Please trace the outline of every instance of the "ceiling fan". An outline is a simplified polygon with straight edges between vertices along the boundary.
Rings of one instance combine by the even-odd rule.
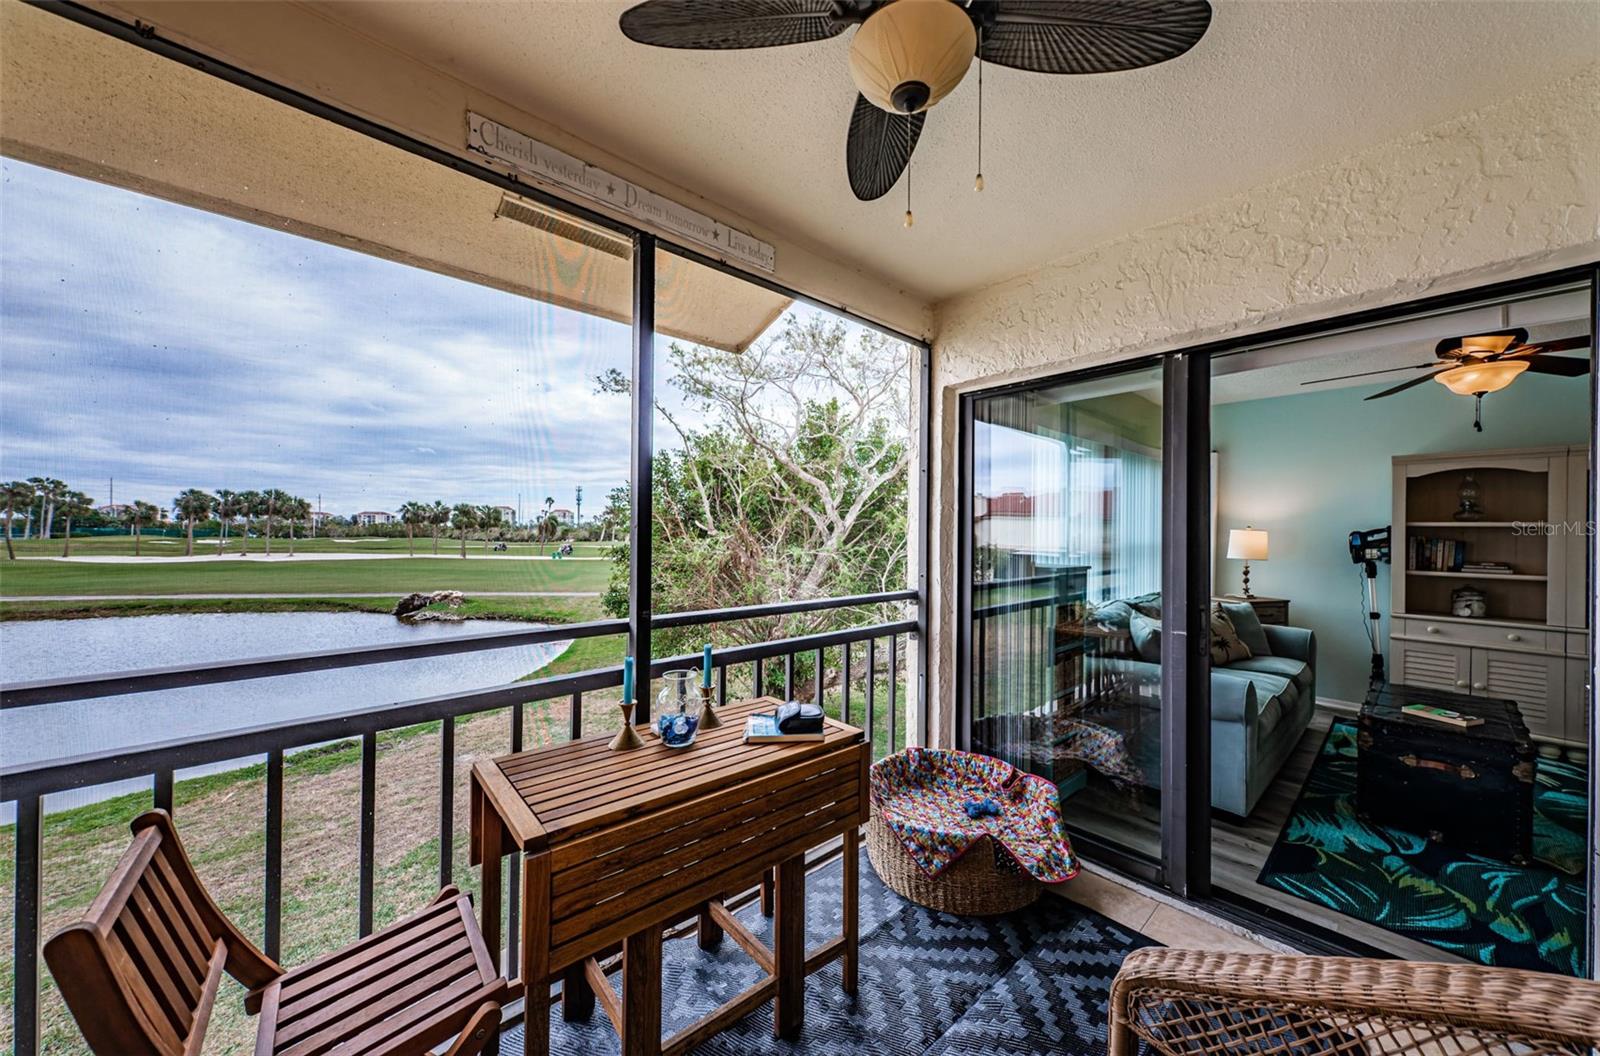
[[[1404,370],[1427,370],[1431,371],[1364,398],[1366,402],[1394,395],[1433,379],[1455,394],[1474,397],[1476,401],[1474,428],[1481,432],[1481,403],[1483,396],[1504,389],[1525,372],[1579,378],[1590,371],[1589,358],[1559,357],[1548,354],[1590,347],[1591,335],[1584,335],[1533,344],[1528,344],[1528,331],[1522,328],[1510,328],[1474,335],[1447,338],[1437,343],[1434,361],[1315,380],[1302,385],[1318,384]]]
[[[620,15],[621,32],[638,43],[671,48],[721,50],[800,44],[829,39],[859,24],[850,48],[850,73],[859,90],[846,139],[847,172],[853,193],[862,201],[878,199],[890,191],[908,166],[929,110],[955,88],[978,58],[978,169],[974,188],[982,191],[982,63],[1050,74],[1084,74],[1132,70],[1166,61],[1189,51],[1206,32],[1212,16],[1209,0],[645,0]],[[912,223],[908,176],[906,226]]]

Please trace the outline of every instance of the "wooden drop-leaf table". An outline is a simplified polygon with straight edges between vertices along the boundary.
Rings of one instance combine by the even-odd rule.
[[[867,820],[870,749],[860,730],[829,719],[824,741],[785,745],[741,743],[746,715],[775,707],[779,701],[762,698],[720,706],[721,727],[701,731],[693,747],[672,750],[648,735],[640,748],[614,753],[604,734],[478,762],[471,774],[472,863],[482,865],[481,927],[489,949],[500,950],[502,855],[523,853],[519,958],[527,1056],[548,1054],[551,983],[561,980],[564,1017],[586,1019],[598,999],[620,1035],[623,1056],[678,1056],[772,999],[776,1034],[795,1037],[802,1026],[805,975],[840,958],[843,990],[855,993],[859,939],[857,853],[860,826]],[[727,933],[766,970],[763,979],[702,1019],[662,1042],[661,944],[664,929],[698,915],[700,946],[710,949]],[[842,933],[808,956],[805,947],[805,853],[835,837],[843,837]],[[774,942],[770,950],[722,906],[722,899],[760,882],[768,870],[774,871]],[[619,1001],[599,964],[621,945],[622,996]]]

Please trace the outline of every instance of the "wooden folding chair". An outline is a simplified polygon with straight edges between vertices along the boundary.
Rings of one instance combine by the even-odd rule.
[[[199,1052],[224,971],[249,988],[246,1010],[260,1014],[255,1056],[352,1056],[360,1054],[419,1056],[454,1038],[448,1056],[476,1056],[498,1036],[501,1006],[510,994],[481,938],[468,897],[449,886],[426,909],[348,947],[287,972],[242,935],[216,905],[197,876],[166,811],[145,813],[132,823],[135,838],[83,918],[55,933],[44,946],[45,959],[90,1048],[98,1055],[191,1056]]]

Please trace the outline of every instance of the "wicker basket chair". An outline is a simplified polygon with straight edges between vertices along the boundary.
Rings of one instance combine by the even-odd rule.
[[[980,838],[963,855],[934,878],[925,874],[876,812],[869,818],[866,842],[869,862],[886,887],[912,902],[940,912],[965,916],[993,916],[1017,911],[1035,902],[1042,894],[1042,885],[1023,871],[1003,867],[999,855],[1005,854],[988,835]]]
[[[1164,1056],[1359,1054],[1377,1056],[1402,1053],[1447,1056],[1567,1054],[1589,1056],[1600,1046],[1600,983],[1519,970],[1466,965],[1269,954],[1241,954],[1146,947],[1127,956],[1111,990],[1108,1027],[1110,1056],[1134,1056],[1143,1041],[1146,1051]]]

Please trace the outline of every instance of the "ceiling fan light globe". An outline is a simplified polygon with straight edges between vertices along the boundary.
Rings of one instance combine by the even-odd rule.
[[[895,113],[916,113],[935,105],[960,83],[976,54],[976,30],[965,10],[949,0],[893,0],[872,14],[857,30],[850,46],[850,74],[861,94],[880,109]]]
[[[1482,362],[1468,363],[1436,375],[1434,379],[1455,394],[1465,396],[1474,396],[1497,392],[1507,387],[1529,367],[1526,359],[1504,359]]]

